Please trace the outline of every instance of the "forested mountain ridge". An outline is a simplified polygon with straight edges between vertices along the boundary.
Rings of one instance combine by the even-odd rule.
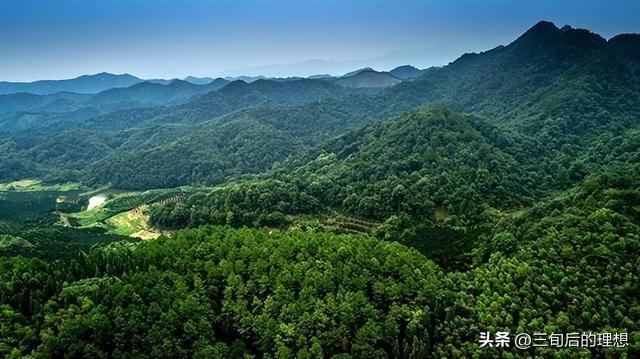
[[[207,85],[194,85],[177,79],[166,85],[157,84],[148,82],[140,83],[128,88],[110,90],[87,98],[96,100],[95,107],[107,103],[113,106],[111,111],[100,111],[92,115],[68,113],[64,116],[43,117],[39,123],[30,124],[28,128],[7,122],[8,133],[24,131],[36,131],[59,132],[69,128],[81,127],[93,130],[114,131],[127,129],[138,126],[142,123],[193,122],[203,121],[249,107],[259,105],[270,105],[274,106],[299,104],[320,99],[346,96],[352,94],[361,93],[366,90],[349,90],[337,85],[322,81],[301,79],[301,80],[283,82],[271,80],[259,80],[248,84],[239,80],[229,83],[221,83],[213,82]],[[195,94],[202,94],[185,103],[170,103],[175,99],[194,97]],[[162,106],[149,106],[157,102],[162,102]],[[12,126],[21,129],[18,131],[11,131]],[[132,101],[139,101],[132,105]]]
[[[607,41],[587,31],[568,28],[559,29],[552,24],[541,22],[511,44],[479,54],[465,55],[448,66],[429,70],[423,77],[379,91],[367,91],[363,89],[347,89],[327,81],[306,79],[290,81],[259,80],[249,84],[237,81],[186,104],[171,106],[118,111],[91,118],[79,112],[78,117],[54,115],[37,120],[29,120],[31,128],[28,137],[45,136],[52,132],[68,131],[72,128],[105,131],[118,138],[140,131],[148,134],[150,126],[162,128],[161,124],[198,123],[251,107],[264,107],[297,106],[310,108],[287,116],[286,123],[299,122],[302,127],[318,108],[316,100],[334,102],[326,105],[351,113],[342,129],[347,130],[373,119],[381,119],[427,103],[441,103],[465,112],[475,112],[497,126],[512,128],[526,137],[529,148],[522,154],[549,151],[543,157],[557,163],[568,163],[599,133],[612,130],[617,136],[633,124],[639,101],[639,83],[632,70],[634,62],[633,41],[616,39]],[[175,138],[162,137],[165,144],[174,140],[186,132],[178,131]],[[12,141],[21,140],[25,136],[17,135]],[[120,153],[116,139],[114,153]],[[27,144],[17,143],[17,148],[25,148]],[[13,157],[22,155],[19,150]],[[163,142],[155,144],[161,148]]]
[[[112,153],[116,153],[123,141],[141,132],[147,137],[149,132],[163,131],[164,124],[171,126],[177,125],[194,126],[193,131],[204,121],[251,107],[267,106],[271,107],[284,106],[279,112],[283,116],[289,116],[284,110],[289,105],[308,103],[312,106],[319,107],[315,101],[343,97],[340,101],[347,102],[350,96],[359,96],[360,90],[352,90],[319,80],[303,80],[284,82],[259,80],[249,84],[239,81],[231,83],[219,90],[211,92],[187,104],[168,106],[138,108],[111,112],[97,117],[87,118],[82,113],[76,118],[62,114],[51,117],[52,122],[43,121],[34,123],[32,127],[0,139],[5,144],[3,148],[12,151],[0,156],[7,161],[0,161],[0,165],[12,166],[17,162],[21,162],[21,167],[34,169],[29,176],[47,176],[51,180],[71,180],[80,178],[73,173],[63,174],[59,173],[63,168],[41,166],[33,162],[33,146],[40,145],[56,133],[65,134],[70,138],[83,131],[94,132],[104,139],[103,145],[110,147]],[[188,130],[166,132],[161,136],[155,136],[160,142],[152,143],[155,148],[177,139]],[[15,180],[13,171],[3,171],[3,180]],[[57,153],[64,157],[67,146],[55,144]],[[139,148],[129,146],[121,150],[126,151]],[[76,166],[71,157],[69,165]],[[321,114],[311,114],[311,116],[326,116]],[[181,154],[173,154],[189,160]],[[128,152],[119,155],[131,156]],[[195,147],[199,143],[190,143]],[[163,187],[169,186],[166,182]]]
[[[397,222],[396,215],[404,216],[402,225],[417,231],[416,224],[427,225],[423,230],[437,232],[442,236],[460,238],[460,226],[472,228],[483,216],[484,211],[491,208],[510,211],[530,205],[541,193],[542,184],[537,184],[540,168],[530,172],[509,153],[508,134],[495,135],[496,128],[482,124],[482,119],[459,114],[445,108],[422,108],[355,130],[327,143],[319,149],[309,151],[274,166],[273,170],[257,178],[210,190],[197,191],[184,201],[153,207],[151,211],[151,222],[162,228],[178,228],[210,223],[227,224],[236,226],[267,224],[285,226],[292,224],[285,217],[303,214],[328,214],[334,211],[366,220]],[[403,242],[431,251],[419,232],[404,235]],[[474,238],[468,233],[466,243],[460,243],[465,247],[474,246]],[[449,225],[440,224],[442,216],[448,217]],[[451,248],[448,254],[450,259],[455,257]]]
[[[319,186],[314,193],[336,197],[326,203],[342,208],[349,189],[354,195],[349,202],[348,213],[371,218],[382,218],[394,211],[365,210],[359,206],[366,193],[379,195],[403,181],[398,179],[393,186],[376,176],[406,178],[412,173],[419,178],[426,178],[417,170],[435,162],[431,174],[437,174],[449,181],[453,178],[479,183],[476,176],[488,171],[487,179],[496,176],[481,190],[472,190],[473,186],[458,183],[446,192],[458,200],[465,199],[474,204],[485,203],[505,209],[528,203],[546,190],[567,188],[588,175],[600,173],[603,161],[594,162],[592,154],[602,138],[625,136],[637,126],[637,111],[640,101],[640,86],[608,42],[593,33],[566,27],[562,29],[542,21],[507,47],[500,47],[483,54],[464,56],[447,67],[432,71],[424,78],[401,84],[373,97],[388,104],[395,95],[397,109],[387,105],[381,113],[398,111],[421,98],[448,95],[436,89],[448,88],[453,99],[442,98],[432,100],[476,112],[478,116],[471,119],[462,117],[446,110],[427,115],[437,117],[440,122],[429,120],[423,122],[426,112],[418,112],[349,133],[305,154],[293,157],[274,172],[291,174],[297,179]],[[469,161],[476,156],[487,158],[494,152],[502,162],[502,170],[497,170],[495,159],[479,166],[445,161],[457,157]],[[460,205],[459,213],[469,213],[469,209],[461,204],[453,204],[431,191],[427,197],[451,211]],[[456,132],[464,132],[469,129],[489,144],[485,149],[473,148],[473,137],[458,136]],[[505,110],[519,86],[529,87],[526,92],[520,90],[517,103],[526,102],[521,110]],[[477,110],[461,103],[459,95],[468,88],[467,96],[481,107]],[[388,199],[370,197],[369,202],[379,208],[392,208]],[[473,198],[472,192],[500,196],[493,200]],[[429,144],[429,139],[440,142],[430,150],[421,149],[422,144]],[[486,78],[505,88],[487,89]],[[337,195],[320,184],[324,181],[343,194]],[[513,82],[502,81],[507,74],[514,76]],[[442,124],[450,134],[437,132]],[[494,103],[502,108],[494,117]],[[367,187],[379,180],[379,187]],[[447,128],[463,123],[460,128]],[[463,195],[458,190],[470,191]]]
[[[560,29],[548,22],[541,22],[507,46],[500,46],[488,51],[477,54],[465,54],[447,66],[433,70],[419,81],[405,82],[388,91],[388,95],[403,96],[407,94],[418,95],[422,101],[447,103],[459,110],[480,112],[484,115],[506,121],[515,120],[532,113],[545,113],[543,109],[530,107],[542,104],[543,99],[553,99],[556,90],[576,95],[578,101],[590,92],[604,92],[603,85],[608,84],[614,91],[619,87],[632,91],[621,98],[621,110],[629,112],[635,110],[638,84],[637,78],[631,73],[629,50],[620,55],[618,40],[607,41],[589,31],[567,27]],[[563,103],[557,96],[553,102],[568,114],[573,113],[573,108],[559,106]],[[606,94],[606,98],[617,98],[618,93]],[[565,88],[569,84],[574,88]]]
[[[481,119],[459,114],[445,108],[438,107],[415,110],[366,127],[345,135],[330,143],[309,163],[301,166],[298,158],[286,163],[284,168],[277,168],[278,174],[307,178],[314,194],[322,196],[324,202],[339,206],[345,205],[348,212],[367,218],[384,218],[400,209],[397,205],[403,203],[402,212],[427,214],[425,210],[428,202],[433,202],[433,206],[445,207],[452,211],[460,213],[471,213],[470,203],[488,203],[497,207],[512,208],[527,202],[527,197],[532,195],[532,178],[519,171],[518,165],[511,155],[500,148],[503,144],[497,141],[508,139],[506,134],[501,138],[488,138],[487,133],[493,129],[481,128]],[[420,191],[418,187],[427,192],[416,196],[416,203],[408,203],[392,191]],[[322,161],[320,172],[316,161]],[[367,208],[367,203],[376,207]]]
[[[384,238],[399,238],[444,264],[458,266],[485,233],[486,214],[495,210],[515,213],[545,198],[555,191],[571,188],[585,179],[611,170],[612,163],[626,162],[631,172],[637,165],[637,143],[638,84],[606,41],[586,31],[567,28],[560,29],[543,21],[505,49],[499,48],[447,67],[433,70],[424,78],[401,84],[373,97],[381,101],[397,95],[395,107],[385,106],[378,114],[400,111],[419,98],[431,96],[436,92],[415,90],[428,85],[448,87],[454,92],[459,80],[453,76],[457,71],[467,73],[471,94],[488,103],[506,106],[511,90],[488,91],[477,77],[485,65],[497,60],[509,71],[508,63],[538,90],[520,95],[530,99],[524,110],[501,112],[492,118],[495,108],[491,105],[474,110],[476,116],[463,116],[445,108],[429,108],[407,113],[345,134],[313,149],[291,157],[265,175],[266,181],[226,186],[213,191],[195,194],[184,202],[154,209],[151,218],[157,225],[173,228],[208,223],[239,225],[273,224],[291,225],[287,217],[302,213],[329,213],[337,211],[346,215],[383,222],[377,234]],[[542,73],[547,79],[541,82],[531,82],[523,70],[532,66],[548,66],[552,74]],[[541,62],[545,58],[563,62],[567,51],[575,57],[578,64],[567,63],[562,71]],[[436,237],[444,243],[455,241],[456,246],[443,247],[435,241],[425,242],[423,237]],[[593,55],[585,59],[574,52],[581,48],[592,49]],[[283,191],[294,195],[280,203],[269,198],[282,198]],[[440,100],[457,108],[464,107],[452,100]],[[414,89],[414,97],[408,97],[408,88]],[[539,57],[532,55],[543,50],[547,52]],[[611,154],[606,161],[602,156],[602,152]],[[574,49],[562,48],[568,42]],[[532,58],[532,64],[526,64],[526,58]]]

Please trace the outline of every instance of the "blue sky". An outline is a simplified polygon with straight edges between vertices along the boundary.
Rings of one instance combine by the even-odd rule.
[[[274,76],[324,73],[339,74],[358,67],[369,66],[382,70],[408,63],[421,67],[446,64],[466,52],[482,51],[511,41],[539,20],[553,21],[559,26],[566,24],[589,29],[607,38],[622,32],[640,32],[640,1],[495,0],[347,1],[343,0],[213,1],[166,0],[152,1],[28,1],[0,1],[0,80],[17,81],[65,78],[100,72],[129,73],[146,78],[259,74]]]

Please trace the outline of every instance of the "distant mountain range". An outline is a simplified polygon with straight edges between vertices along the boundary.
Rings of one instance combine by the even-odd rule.
[[[203,85],[211,83],[214,79],[210,77],[200,77],[188,76],[183,80],[194,84]]]
[[[397,67],[388,72],[380,72],[368,67],[360,69],[347,73],[340,77],[336,78],[328,77],[344,87],[376,88],[389,87],[397,84],[403,81],[414,80],[424,75],[426,70],[421,70],[409,65],[406,65]]]
[[[197,85],[208,85],[215,82],[214,87],[220,87],[230,81],[220,78],[200,78],[189,76],[185,80],[173,79],[153,79],[145,80],[129,74],[120,74],[101,73],[92,75],[84,75],[73,79],[55,80],[43,80],[31,82],[0,82],[0,95],[24,92],[37,95],[49,95],[57,93],[64,92],[79,94],[96,94],[110,89],[125,88],[142,83],[146,83],[160,85],[168,85],[176,81],[181,81]]]
[[[0,82],[0,94],[24,92],[40,95],[44,95],[62,92],[71,92],[85,94],[94,94],[112,88],[128,87],[138,83],[144,81],[134,76],[127,74],[118,75],[107,73],[100,73],[93,75],[84,75],[76,78],[64,80],[44,80],[26,83]]]
[[[184,102],[198,95],[202,95],[209,92],[217,90],[229,83],[229,81],[222,79],[215,79],[207,83],[197,84],[183,80],[174,80],[165,85],[148,82],[141,82],[126,88],[115,88],[101,92],[89,98],[88,102],[94,104],[127,103],[135,103],[147,105],[174,104]]]
[[[104,72],[92,75],[85,75],[70,79],[56,80],[42,80],[31,82],[0,82],[0,95],[20,93],[22,92],[37,95],[49,95],[63,92],[79,94],[96,94],[110,89],[125,88],[145,82],[160,85],[168,85],[180,79],[144,79],[128,74],[113,74]],[[398,82],[391,79],[388,75],[400,80],[408,80],[417,78],[423,75],[424,71],[409,65],[404,65],[387,72],[379,72],[369,68],[362,68],[337,77],[326,74],[310,76],[309,79],[320,79],[335,80],[342,85],[349,87],[384,87],[393,85]],[[219,78],[187,76],[183,81],[196,85],[209,85],[215,82],[212,87],[218,88],[229,82],[238,80],[250,83],[260,79],[269,79],[264,76],[242,76]],[[367,71],[367,75],[349,80],[337,80],[352,77],[361,73]],[[290,80],[301,79],[301,77],[293,78],[268,78],[276,80]]]
[[[57,113],[67,111],[72,111],[88,107],[96,107],[111,110],[160,105],[173,105],[187,102],[195,97],[221,88],[230,82],[219,78],[204,84],[195,84],[182,80],[172,80],[164,83],[145,81],[140,81],[129,87],[119,87],[107,89],[96,94],[83,94],[66,91],[49,94],[37,94],[22,92],[7,94],[0,94],[0,114],[31,112]]]

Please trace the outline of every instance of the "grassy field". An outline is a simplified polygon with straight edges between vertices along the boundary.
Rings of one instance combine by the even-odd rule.
[[[106,220],[107,229],[109,227],[110,232],[128,236],[132,234],[148,228],[146,216],[137,209],[120,213]]]
[[[157,238],[161,234],[151,228],[148,222],[148,216],[146,213],[147,205],[143,205],[141,206],[129,211],[120,213],[107,219],[105,223],[110,233],[128,236],[141,239],[146,239]]]

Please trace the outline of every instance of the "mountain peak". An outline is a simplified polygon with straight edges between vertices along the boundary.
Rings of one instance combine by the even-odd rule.
[[[404,65],[395,68],[390,71],[391,74],[396,77],[404,80],[417,78],[423,75],[423,71],[411,65]]]
[[[403,66],[399,66],[393,69],[392,71],[395,70],[400,70],[413,69],[418,70],[417,68],[411,65],[401,65]]]
[[[613,49],[623,62],[627,64],[636,75],[640,77],[640,34],[619,34],[608,41],[609,46]]]
[[[107,77],[110,78],[129,78],[136,77],[127,73],[119,74],[115,74],[107,72],[101,72],[93,75],[84,75],[79,77],[92,78],[90,77],[103,78]]]
[[[609,40],[610,43],[631,43],[638,44],[635,46],[640,46],[640,34],[632,33],[625,33],[614,36],[610,39]]]
[[[545,43],[553,39],[560,33],[560,29],[556,25],[551,22],[545,21],[540,21],[529,29],[508,46],[527,49],[533,47],[540,45],[541,43]]]
[[[220,91],[223,92],[230,93],[236,91],[241,91],[249,87],[247,83],[241,80],[233,80],[235,81],[231,81],[221,88]]]
[[[551,31],[555,32],[559,30],[557,26],[552,22],[546,21],[542,20],[544,21],[540,21],[530,28],[527,32],[535,32],[544,31],[546,32]],[[570,27],[569,25],[565,25],[565,27],[569,26]]]
[[[566,32],[574,29],[573,27],[567,24],[568,25],[565,25],[561,28],[560,29],[561,32]]]
[[[507,47],[520,53],[521,56],[529,56],[540,53],[550,51],[557,54],[571,52],[567,49],[572,49],[576,51],[588,51],[605,45],[606,41],[600,36],[587,30],[571,27],[569,24],[559,28],[551,22],[541,21],[532,27],[508,46]]]
[[[336,83],[345,87],[376,88],[387,87],[392,86],[402,81],[401,80],[386,72],[380,72],[370,69],[364,69],[356,74],[349,76],[344,76],[336,80]]]
[[[375,71],[370,67],[366,67],[364,68],[358,69],[347,73],[341,76],[342,77],[349,77],[354,76],[362,72],[371,71]]]
[[[202,77],[188,76],[184,78],[184,81],[186,81],[193,84],[199,85],[203,85],[208,84],[214,81],[214,79],[209,77]]]
[[[546,21],[540,21],[529,29],[515,41],[529,40],[529,39],[534,41],[543,40],[550,37],[555,35],[561,31],[554,23]]]

